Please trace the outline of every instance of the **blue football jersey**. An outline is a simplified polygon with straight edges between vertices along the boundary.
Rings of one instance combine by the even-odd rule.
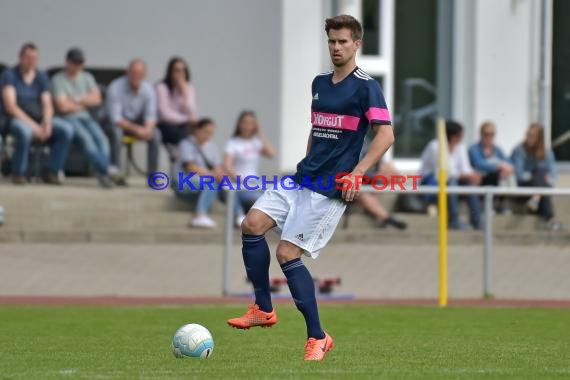
[[[371,124],[391,124],[391,120],[381,88],[378,82],[357,66],[354,71],[341,81],[335,84],[332,81],[333,71],[317,75],[312,83],[312,104],[311,108],[312,138],[309,154],[298,163],[295,181],[302,186],[331,198],[341,198],[341,190],[337,189],[334,180],[338,173],[346,172],[350,174],[359,161],[359,156],[363,146],[364,138]]]

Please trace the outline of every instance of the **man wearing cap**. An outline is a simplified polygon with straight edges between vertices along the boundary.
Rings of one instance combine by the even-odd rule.
[[[101,93],[92,74],[83,70],[85,59],[83,51],[78,48],[72,48],[67,52],[64,70],[56,74],[52,80],[52,85],[57,112],[73,126],[75,134],[74,142],[78,144],[93,166],[100,184],[104,188],[113,188],[113,181],[117,184],[124,184],[124,180],[117,175],[110,176],[110,145],[101,127],[89,113],[87,108],[99,106],[102,101]]]

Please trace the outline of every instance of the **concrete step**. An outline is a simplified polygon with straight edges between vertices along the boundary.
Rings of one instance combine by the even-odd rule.
[[[36,243],[70,243],[89,242],[93,243],[158,244],[177,244],[181,243],[196,244],[215,244],[219,245],[225,243],[225,234],[222,228],[209,230],[180,227],[165,229],[138,229],[122,230],[97,228],[84,229],[28,228],[23,229],[10,226],[0,227],[0,243],[7,242]],[[399,244],[424,246],[428,244],[438,244],[439,236],[436,230],[398,231],[387,229],[337,229],[330,243],[353,243],[376,244],[380,250],[384,244]],[[534,234],[514,232],[493,232],[493,245],[501,245],[522,246],[552,244],[560,247],[561,252],[568,253],[570,244],[570,233],[566,231],[535,231]],[[483,233],[479,231],[448,231],[448,245],[479,245],[483,248]],[[268,240],[273,246],[278,242],[279,236],[271,231],[268,235]],[[236,228],[232,234],[235,245],[240,243],[240,232]]]
[[[69,184],[61,187],[57,187],[40,184],[33,184],[17,187],[6,181],[6,179],[0,181],[0,204],[7,209],[21,210],[26,209],[45,212],[67,210],[65,209],[87,211],[93,210],[124,211],[138,211],[143,212],[173,210],[191,210],[192,206],[188,203],[176,199],[170,189],[159,191],[154,191],[148,188],[143,178],[136,178],[131,180],[131,186],[127,188],[117,188],[110,190],[105,190],[98,187],[94,179],[73,179],[68,179]],[[553,197],[556,211],[558,215],[570,215],[570,197]],[[395,203],[397,195],[389,193],[380,193],[379,198],[389,211]],[[214,212],[224,213],[223,205],[215,203]]]
[[[72,209],[67,207],[59,209],[32,209],[24,208],[20,211],[10,207],[5,213],[5,224],[23,229],[27,228],[40,229],[47,227],[54,229],[67,229],[74,230],[102,228],[124,230],[144,228],[175,228],[187,226],[192,213],[188,210],[160,211],[116,210],[111,211],[103,209],[92,210]],[[543,227],[543,223],[538,217],[515,215],[510,216],[494,215],[493,220],[493,229],[497,231],[506,230],[525,231],[532,232]],[[417,232],[421,230],[434,231],[438,228],[438,218],[420,214],[395,214],[395,216],[408,223],[409,230]],[[358,229],[374,229],[379,223],[371,217],[356,210],[346,217],[350,230]],[[221,226],[225,226],[225,210],[220,210],[212,214],[212,218]],[[342,219],[340,226],[344,226],[346,220]]]
[[[223,242],[225,219],[225,206],[217,202],[211,215],[218,223],[218,228],[213,230],[187,229],[192,207],[187,203],[175,199],[171,191],[152,191],[142,182],[135,182],[128,188],[117,188],[109,191],[101,189],[90,179],[90,183],[80,182],[72,183],[62,187],[56,187],[36,184],[20,187],[4,182],[0,184],[0,205],[4,206],[6,223],[0,230],[0,241],[39,242],[72,242],[77,241],[106,242],[133,242],[164,243]],[[391,228],[379,229],[376,222],[365,214],[356,206],[349,217],[349,229],[343,230],[343,220],[332,241],[345,242],[365,241],[373,244],[394,243],[419,244],[433,243],[437,241],[438,218],[417,214],[402,214],[397,216],[408,222],[409,228],[405,231],[398,231]],[[568,243],[568,233],[543,231],[543,226],[538,218],[526,215],[494,216],[493,227],[496,243],[507,242],[514,244],[555,243]],[[475,231],[459,232],[453,231],[449,234],[449,243],[482,243],[482,233]],[[393,194],[382,194],[381,201],[386,205],[391,205],[397,196]],[[570,213],[570,208],[567,214],[559,212],[560,218],[570,226],[570,220],[565,220]],[[239,241],[239,233],[235,231],[235,241]]]
[[[7,210],[12,210],[32,212],[58,212],[68,210],[81,212],[96,211],[103,211],[142,212],[172,210],[191,210],[189,203],[176,199],[171,191],[167,190],[160,192],[147,189],[134,189],[126,188],[107,190],[96,188],[56,188],[52,186],[37,185],[39,186],[27,186],[20,188],[9,186],[0,186],[0,204]]]

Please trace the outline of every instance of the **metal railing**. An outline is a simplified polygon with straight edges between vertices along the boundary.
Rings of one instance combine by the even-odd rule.
[[[534,187],[516,188],[485,186],[447,186],[447,194],[464,195],[479,195],[484,196],[484,224],[483,228],[484,238],[483,265],[483,297],[491,297],[493,293],[492,289],[493,257],[492,249],[493,243],[492,223],[493,221],[493,200],[496,195],[507,196],[530,196],[534,195],[565,196],[570,196],[570,188],[554,188]],[[233,242],[234,233],[233,229],[234,221],[234,213],[235,191],[227,191],[224,264],[223,277],[223,291],[224,295],[231,295],[231,277]],[[396,189],[376,190],[371,185],[366,185],[361,188],[360,192],[398,193],[421,194],[437,194],[440,189],[436,186],[418,186],[414,189]]]

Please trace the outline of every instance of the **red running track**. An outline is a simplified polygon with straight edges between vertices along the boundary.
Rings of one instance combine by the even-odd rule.
[[[75,297],[69,296],[0,296],[0,305],[36,305],[59,306],[139,306],[162,305],[190,305],[199,304],[203,305],[238,304],[244,304],[251,303],[251,298],[245,297],[134,297],[112,296],[79,296]],[[450,299],[448,303],[451,306],[480,307],[503,307],[526,308],[532,307],[555,308],[570,308],[570,300],[515,299]],[[438,306],[437,299],[321,299],[318,304],[383,305],[426,306]],[[282,304],[293,303],[289,298],[278,298],[273,301]]]

